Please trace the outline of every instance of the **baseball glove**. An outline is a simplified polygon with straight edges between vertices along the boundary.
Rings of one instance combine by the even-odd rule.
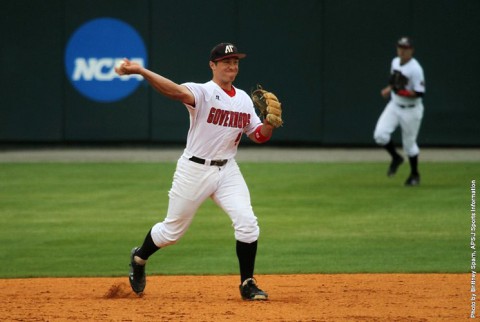
[[[251,97],[255,107],[259,110],[261,115],[273,126],[277,128],[283,125],[282,114],[282,109],[281,104],[275,94],[272,93],[265,90],[258,84],[256,89],[251,92]]]
[[[396,70],[394,70],[389,79],[389,84],[391,85],[392,89],[395,93],[399,91],[400,90],[402,90],[406,89],[406,85],[408,84],[408,78],[403,75],[400,71]]]

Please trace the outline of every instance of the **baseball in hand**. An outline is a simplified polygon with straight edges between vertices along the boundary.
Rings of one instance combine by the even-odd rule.
[[[115,67],[117,68],[121,68],[121,67],[125,62],[123,59],[122,60],[118,60]]]
[[[126,74],[125,73],[122,69],[122,68],[125,63],[125,61],[124,60],[121,60],[117,61],[117,62],[115,66],[115,71],[120,75]]]

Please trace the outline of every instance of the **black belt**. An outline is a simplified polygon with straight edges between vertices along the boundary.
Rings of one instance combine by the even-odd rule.
[[[407,105],[397,104],[399,107],[404,108],[412,108],[416,106],[415,104],[411,104]]]
[[[222,166],[224,165],[229,161],[226,159],[222,160],[211,160],[210,163],[211,166]],[[193,156],[188,160],[195,162],[195,163],[204,164],[206,163],[206,160],[204,159]]]

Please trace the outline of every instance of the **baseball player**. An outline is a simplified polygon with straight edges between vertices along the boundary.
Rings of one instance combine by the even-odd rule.
[[[240,271],[240,293],[243,300],[266,300],[269,295],[258,287],[253,276],[258,240],[260,232],[256,217],[253,211],[248,187],[234,158],[241,138],[244,133],[255,143],[264,143],[270,139],[275,126],[268,122],[266,117],[262,122],[255,112],[252,100],[246,92],[232,85],[239,71],[239,60],[246,56],[230,43],[220,43],[211,50],[209,63],[213,76],[211,81],[202,84],[189,82],[180,85],[127,59],[115,71],[120,75],[141,74],[153,88],[168,98],[182,102],[186,107],[190,116],[190,127],[188,133],[186,147],[178,161],[169,195],[169,203],[166,217],[163,222],[155,224],[147,234],[141,247],[136,247],[131,251],[129,281],[134,292],[141,295],[146,285],[145,265],[150,256],[160,249],[176,243],[186,232],[199,206],[208,198],[212,198],[229,216],[233,225]],[[276,117],[281,118],[281,114],[277,113]]]
[[[390,70],[391,74],[388,86],[381,90],[381,95],[385,98],[391,98],[378,120],[374,133],[374,138],[376,143],[384,147],[390,155],[392,159],[387,172],[388,177],[395,175],[399,166],[404,162],[404,158],[396,151],[391,135],[399,125],[401,129],[403,149],[409,159],[410,169],[410,174],[405,183],[406,186],[416,186],[420,184],[420,175],[418,169],[418,158],[420,150],[416,142],[423,116],[424,108],[422,100],[425,92],[425,82],[423,69],[417,60],[413,56],[414,49],[412,41],[409,37],[402,37],[397,42],[397,56],[392,61]]]

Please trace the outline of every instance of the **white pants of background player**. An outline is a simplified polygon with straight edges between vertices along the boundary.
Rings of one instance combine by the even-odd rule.
[[[251,205],[250,194],[242,174],[235,160],[231,159],[223,166],[202,165],[191,161],[183,155],[178,161],[171,189],[169,193],[169,203],[167,215],[164,221],[153,226],[151,234],[154,243],[159,247],[164,247],[175,243],[184,235],[191,223],[195,214],[202,203],[209,197],[227,213],[231,220],[234,228],[236,240],[246,243],[251,243],[257,240],[259,235],[259,227]]]
[[[399,125],[401,130],[403,148],[408,157],[413,157],[419,154],[420,150],[416,142],[423,116],[424,108],[422,103],[417,103],[415,107],[407,107],[403,108],[392,101],[390,101],[385,108],[378,120],[374,133],[374,138],[377,144],[383,146],[390,142],[391,135]]]

